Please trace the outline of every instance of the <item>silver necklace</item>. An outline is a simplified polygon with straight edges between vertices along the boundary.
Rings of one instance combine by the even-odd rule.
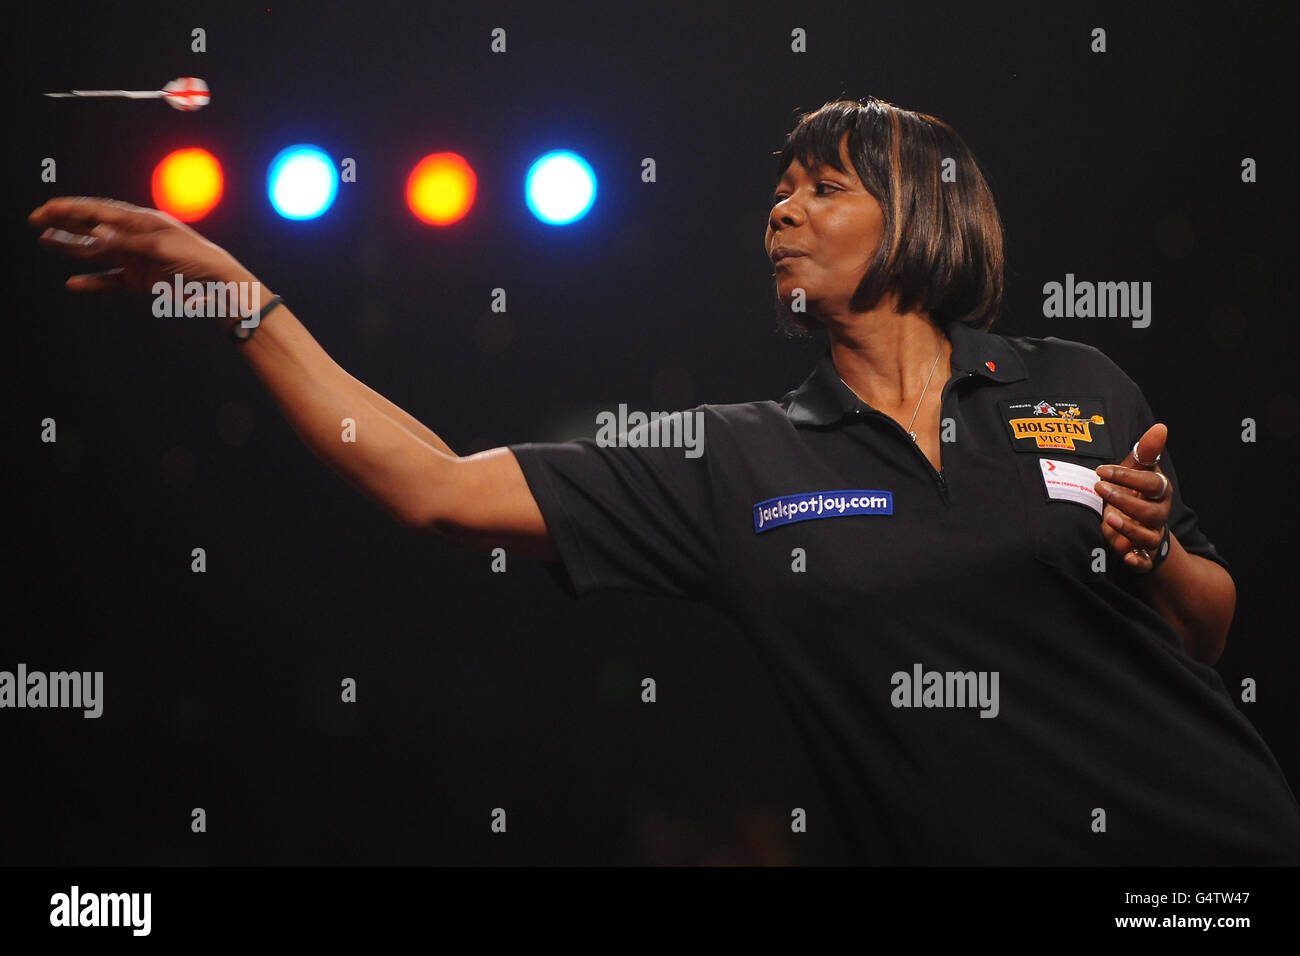
[[[911,430],[932,378],[938,361],[942,354],[942,341],[939,352],[937,353],[928,378],[917,404],[916,410],[915,410],[907,428],[908,433],[914,442],[918,441],[916,432]],[[854,393],[865,404],[869,404],[840,376],[840,381]]]

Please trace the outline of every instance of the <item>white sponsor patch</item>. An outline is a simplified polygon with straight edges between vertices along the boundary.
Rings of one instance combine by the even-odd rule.
[[[1100,517],[1103,510],[1103,501],[1093,488],[1100,479],[1094,469],[1066,461],[1040,457],[1039,462],[1048,496],[1052,499],[1072,501],[1087,505],[1095,510]]]

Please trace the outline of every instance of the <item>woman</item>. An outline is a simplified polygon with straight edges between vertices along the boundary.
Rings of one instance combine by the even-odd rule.
[[[1236,707],[1212,665],[1222,652],[1236,597],[1229,569],[1182,500],[1165,437],[1138,387],[1096,348],[1055,338],[1005,337],[989,332],[1002,298],[1002,232],[980,166],[957,134],[940,120],[874,99],[833,102],[802,117],[783,150],[766,235],[783,327],[796,335],[823,328],[830,344],[806,382],[777,401],[700,406],[705,454],[693,457],[635,427],[614,446],[592,440],[516,444],[460,458],[433,432],[341,369],[284,305],[268,311],[239,349],[312,450],[406,525],[468,547],[543,558],[570,595],[615,588],[712,602],[750,636],[790,705],[855,858],[865,863],[1231,864],[1300,862],[1300,809],[1271,752]],[[73,290],[151,289],[156,281],[258,281],[230,255],[161,212],[100,200],[58,198],[32,213],[47,248],[116,268],[67,280]],[[341,420],[355,421],[355,441],[340,440]]]

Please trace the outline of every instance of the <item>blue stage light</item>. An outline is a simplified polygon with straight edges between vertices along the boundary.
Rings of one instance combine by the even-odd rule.
[[[282,217],[295,220],[304,220],[318,217],[330,208],[337,196],[339,176],[332,160],[324,151],[312,145],[295,145],[282,150],[270,164],[267,181],[268,195],[273,206]]]
[[[555,150],[547,153],[538,158],[529,169],[525,179],[525,196],[528,207],[539,220],[554,225],[563,225],[571,223],[585,216],[594,203],[597,190],[597,179],[591,167],[581,156],[566,150]]]

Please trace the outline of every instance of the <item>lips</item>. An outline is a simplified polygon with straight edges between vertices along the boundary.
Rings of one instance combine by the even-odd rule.
[[[801,250],[788,247],[779,247],[773,251],[772,258],[774,263],[778,262],[785,258],[806,256],[807,254]]]

